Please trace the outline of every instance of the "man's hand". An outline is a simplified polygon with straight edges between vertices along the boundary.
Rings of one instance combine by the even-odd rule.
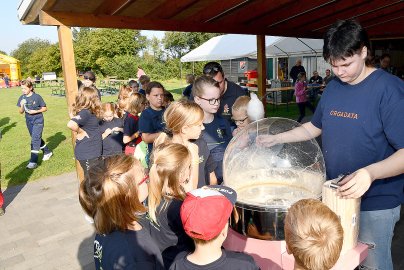
[[[344,198],[359,198],[367,191],[374,180],[368,171],[364,168],[362,168],[351,174],[347,176],[344,180],[339,183],[340,185],[338,195],[339,195]]]

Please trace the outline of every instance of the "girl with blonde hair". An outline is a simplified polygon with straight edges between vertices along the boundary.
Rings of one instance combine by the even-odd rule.
[[[94,242],[94,258],[96,269],[116,269],[117,265],[121,269],[164,269],[160,251],[150,236],[148,231],[139,222],[140,215],[146,211],[142,203],[146,198],[148,194],[147,181],[149,176],[145,176],[141,164],[131,156],[120,155],[106,158],[103,163],[90,169],[88,176],[80,185],[79,201],[86,214],[93,218],[96,234]]]
[[[97,90],[92,87],[82,87],[78,93],[70,115],[71,119],[66,126],[76,133],[76,145],[74,151],[75,157],[79,162],[83,169],[85,174],[87,175],[89,168],[97,164],[102,153],[102,137],[99,125],[99,121],[102,117],[102,113],[101,104],[99,99]]]
[[[193,189],[190,179],[192,156],[189,150],[184,145],[176,143],[162,144],[155,147],[151,156],[151,165],[149,173],[150,178],[148,202],[148,216],[150,220],[150,232],[152,237],[160,249],[166,269],[168,269],[178,253],[182,251],[189,251],[193,249],[193,242],[186,234],[183,228],[180,217],[180,209],[187,192]]]
[[[157,146],[163,143],[179,143],[187,147],[192,156],[192,169],[191,180],[193,189],[201,187],[207,184],[216,184],[217,182],[216,176],[214,172],[215,168],[215,164],[211,157],[205,141],[200,138],[201,132],[204,128],[202,123],[204,114],[201,108],[194,102],[183,99],[172,103],[164,112],[163,119],[166,125],[165,131],[161,133],[154,143]]]

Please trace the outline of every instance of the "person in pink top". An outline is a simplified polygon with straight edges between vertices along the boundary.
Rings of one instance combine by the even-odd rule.
[[[138,65],[137,77],[138,81],[139,79],[142,75],[146,75],[146,74],[140,65],[139,67]]]
[[[306,78],[306,74],[302,72],[298,74],[297,81],[295,85],[295,90],[296,102],[298,106],[300,115],[298,119],[297,118],[297,122],[301,122],[305,116],[305,108],[308,107],[314,114],[315,108],[307,99],[307,91]]]

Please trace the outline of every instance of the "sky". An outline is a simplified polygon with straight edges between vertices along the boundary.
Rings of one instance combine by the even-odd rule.
[[[0,24],[2,29],[0,33],[0,50],[5,51],[8,55],[13,50],[17,48],[19,44],[30,38],[38,38],[48,40],[52,43],[56,43],[58,41],[57,30],[55,26],[24,25],[19,21],[17,14],[17,6],[21,0],[0,0],[2,14],[0,16]],[[160,39],[164,36],[164,31],[145,31],[140,32],[150,38],[154,36]]]

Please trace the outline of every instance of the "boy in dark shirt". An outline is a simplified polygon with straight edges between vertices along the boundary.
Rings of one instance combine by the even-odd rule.
[[[31,157],[26,169],[35,169],[37,166],[39,151],[43,149],[44,155],[42,160],[49,160],[53,154],[48,148],[45,143],[42,139],[42,134],[44,126],[44,121],[43,112],[47,112],[47,108],[45,103],[41,96],[33,92],[33,85],[31,81],[25,80],[21,82],[21,86],[23,94],[18,100],[17,105],[21,114],[25,113],[26,123],[29,132],[31,136]]]
[[[181,219],[186,233],[194,240],[195,246],[195,251],[191,253],[183,252],[179,254],[173,264],[171,265],[170,270],[180,270],[184,269],[191,270],[197,269],[224,270],[239,270],[259,269],[251,256],[243,253],[228,251],[220,248],[227,236],[228,226],[228,220],[231,214],[237,198],[236,192],[229,187],[221,186],[206,186],[206,187],[194,190],[188,193],[181,207]]]

